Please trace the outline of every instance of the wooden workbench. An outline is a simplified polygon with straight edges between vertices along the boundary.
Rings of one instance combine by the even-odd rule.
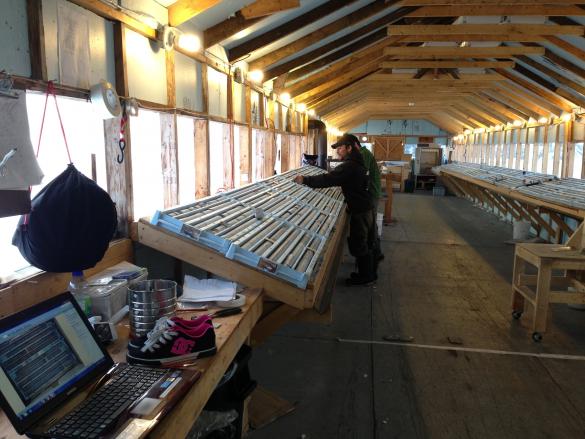
[[[262,295],[260,289],[248,289],[243,292],[248,298],[241,314],[218,319],[214,322],[222,324],[216,331],[216,342],[218,351],[214,356],[198,360],[194,368],[202,372],[201,376],[188,392],[166,416],[161,422],[151,433],[149,437],[175,439],[185,437],[190,430],[222,376],[240,348],[250,335],[252,329],[262,314]],[[108,350],[116,362],[124,362],[129,329],[127,322],[122,322],[117,328],[120,338],[110,346]],[[14,439],[22,437],[16,433],[4,413],[0,411],[0,438],[5,439]],[[81,402],[85,397],[82,393],[70,402],[69,407],[73,407]],[[182,317],[187,318],[198,313],[181,313]]]

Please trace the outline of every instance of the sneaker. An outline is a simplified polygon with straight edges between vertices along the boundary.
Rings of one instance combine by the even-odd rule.
[[[170,318],[163,317],[156,321],[155,327],[144,336],[131,339],[128,344],[128,351],[133,350],[140,349],[150,337],[157,338],[166,330],[176,326],[189,330],[195,329],[204,323],[211,324],[211,318],[207,315],[202,315],[192,320],[187,320],[175,316]]]
[[[152,337],[148,339],[140,349],[132,350],[127,353],[127,359],[130,364],[163,365],[197,359],[213,355],[217,352],[214,329],[211,324],[204,323],[197,328],[190,330],[175,326],[162,332],[158,338]]]

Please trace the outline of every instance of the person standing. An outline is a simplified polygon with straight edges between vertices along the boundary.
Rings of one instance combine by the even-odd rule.
[[[322,188],[336,186],[341,187],[350,215],[350,234],[348,239],[349,251],[356,259],[358,270],[357,275],[351,277],[345,282],[349,285],[367,285],[373,283],[377,278],[374,254],[374,225],[372,221],[372,197],[368,190],[369,182],[367,172],[360,149],[348,135],[344,135],[339,141],[332,145],[342,162],[331,171],[325,174],[310,176],[299,175],[294,178],[295,183],[304,184],[313,188]]]
[[[369,184],[368,189],[372,198],[372,202],[374,207],[372,211],[375,235],[374,248],[374,256],[376,264],[377,263],[385,258],[381,250],[380,238],[377,227],[377,221],[378,205],[381,194],[381,177],[379,168],[374,156],[365,146],[362,146],[357,137],[349,134],[347,136],[358,146],[364,159],[364,164],[367,170],[369,179]]]

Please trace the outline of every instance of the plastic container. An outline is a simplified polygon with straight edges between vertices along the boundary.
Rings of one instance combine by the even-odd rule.
[[[115,314],[126,305],[127,299],[127,281],[123,280],[111,281],[108,285],[87,287],[85,293],[90,298],[92,315],[97,316],[101,316],[103,321],[109,321],[114,314]]]
[[[433,196],[445,196],[445,187],[441,186],[433,186]]]
[[[527,240],[530,236],[531,223],[527,221],[521,221],[515,220],[513,223],[513,240]]]

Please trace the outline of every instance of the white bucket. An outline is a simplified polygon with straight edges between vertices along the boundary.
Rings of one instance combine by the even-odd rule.
[[[530,235],[531,223],[527,221],[519,221],[515,220],[513,223],[513,240],[525,240],[529,239]]]
[[[382,213],[377,213],[377,229],[379,237],[380,239],[382,235],[383,221],[384,214]]]

